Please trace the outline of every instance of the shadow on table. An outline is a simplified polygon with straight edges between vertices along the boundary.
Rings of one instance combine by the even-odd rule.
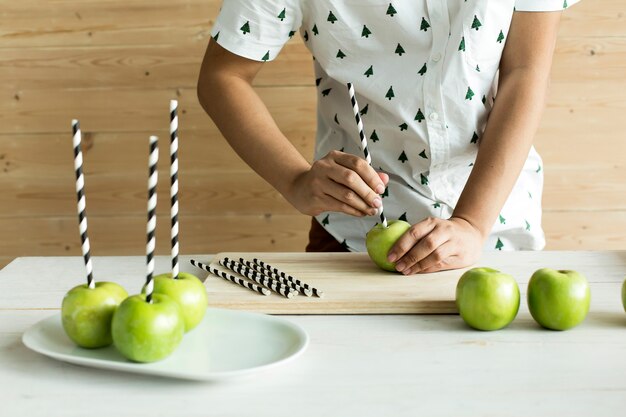
[[[610,327],[621,328],[626,329],[626,312],[598,312],[590,311],[585,321],[582,325],[586,323],[593,324],[599,327]]]
[[[58,383],[60,375],[66,381],[74,379],[78,382],[97,379],[98,383],[119,382],[121,378],[124,383],[143,387],[151,385],[156,388],[160,386],[179,386],[183,388],[187,386],[212,385],[217,383],[210,381],[197,381],[118,371],[88,367],[69,363],[53,359],[30,350],[19,339],[4,346],[2,350],[3,359],[11,361],[10,370],[21,375],[36,375],[38,383],[49,381],[52,384]],[[219,384],[229,381],[227,380]]]

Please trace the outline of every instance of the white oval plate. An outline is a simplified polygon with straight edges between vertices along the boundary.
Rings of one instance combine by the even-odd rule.
[[[174,353],[162,361],[146,364],[135,363],[124,358],[113,346],[97,349],[86,349],[78,347],[68,338],[62,327],[60,313],[42,320],[34,325],[25,332],[22,339],[24,344],[32,350],[58,360],[90,367],[193,380],[214,381],[262,371],[287,362],[299,356],[308,346],[308,335],[301,327],[282,318],[262,314],[222,309],[211,309],[207,312],[202,322],[194,329],[185,335],[182,342]]]

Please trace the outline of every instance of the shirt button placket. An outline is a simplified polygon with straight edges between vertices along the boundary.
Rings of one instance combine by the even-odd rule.
[[[445,167],[449,157],[449,147],[447,133],[445,126],[445,116],[443,110],[443,101],[441,76],[442,72],[440,67],[445,64],[444,56],[447,46],[450,27],[446,2],[435,0],[427,0],[427,5],[431,22],[432,38],[432,47],[429,65],[431,67],[424,75],[424,106],[428,118],[427,127],[430,152],[430,167],[429,182],[434,195],[437,200],[447,201],[449,186],[445,176],[440,173]]]

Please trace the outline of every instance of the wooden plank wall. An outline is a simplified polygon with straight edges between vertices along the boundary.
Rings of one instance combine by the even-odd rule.
[[[144,250],[147,138],[152,133],[167,139],[169,98],[180,99],[181,250],[185,253],[205,253],[221,251],[303,250],[309,221],[283,201],[282,197],[261,180],[232,152],[197,102],[195,88],[199,66],[220,0],[47,0],[0,0],[0,231],[0,266],[21,255],[78,255],[80,251],[76,220],[70,129],[70,119],[80,118],[84,134],[87,208],[94,255],[141,254]],[[549,102],[536,143],[545,160],[546,184],[543,215],[549,249],[626,249],[626,130],[623,125],[626,108],[626,11],[623,0],[585,0],[564,14],[555,61]],[[315,95],[310,57],[297,36],[275,62],[266,64],[255,85],[286,134],[309,159],[313,152]],[[167,253],[167,169],[164,163],[160,169],[159,230],[158,253]]]

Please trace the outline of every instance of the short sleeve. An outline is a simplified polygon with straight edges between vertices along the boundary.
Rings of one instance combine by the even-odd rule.
[[[515,11],[542,12],[555,11],[564,10],[579,2],[581,0],[515,0]]]
[[[237,55],[256,61],[270,61],[274,59],[286,43],[299,29],[302,19],[300,0],[224,0],[221,9],[211,32],[211,36],[220,46]]]

